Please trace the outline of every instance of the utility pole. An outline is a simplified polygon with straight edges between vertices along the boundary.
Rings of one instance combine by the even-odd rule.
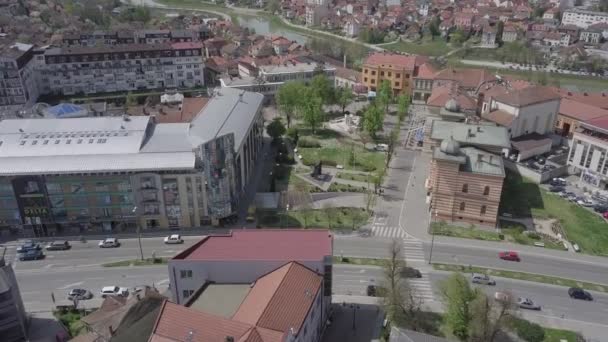
[[[432,240],[428,264],[431,265],[432,263],[432,256],[434,244],[434,235],[435,237],[434,231],[432,227],[431,215],[430,213],[429,215],[429,228],[431,231],[432,236]],[[435,221],[437,218],[437,209],[435,209]],[[429,211],[431,213],[432,211],[432,206]]]
[[[137,213],[138,212],[138,208],[139,207],[135,206],[132,211],[135,217],[137,230],[138,240],[140,252],[140,258],[142,261],[144,260],[143,251],[141,240],[141,227]]]

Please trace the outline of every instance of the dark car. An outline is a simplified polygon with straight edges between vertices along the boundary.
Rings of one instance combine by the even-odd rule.
[[[31,249],[23,253],[19,256],[19,260],[23,261],[30,260],[34,260],[43,259],[45,256],[42,251],[41,251],[37,249]]]
[[[549,189],[550,192],[561,192],[565,190],[565,187],[561,186],[557,185],[559,186],[551,186]]]
[[[421,278],[422,276],[421,272],[417,269],[410,267],[404,267],[401,272],[401,276],[405,278]]]
[[[598,204],[593,207],[594,211],[598,213],[603,213],[607,211],[608,211],[608,206],[603,204]]]
[[[71,248],[71,246],[68,241],[64,240],[60,241],[54,241],[50,243],[46,246],[46,250],[67,250]]]
[[[372,285],[368,285],[366,291],[367,296],[375,297],[377,295],[376,286]]]
[[[22,245],[17,248],[17,253],[24,253],[30,250],[41,250],[41,246],[38,244],[32,241],[25,241]]]
[[[590,301],[594,300],[590,293],[580,288],[573,287],[568,290],[568,292],[569,296],[574,299],[578,299]]]

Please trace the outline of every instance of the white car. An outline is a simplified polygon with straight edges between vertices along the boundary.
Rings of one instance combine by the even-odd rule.
[[[523,309],[536,310],[541,310],[541,309],[540,305],[535,304],[531,299],[527,298],[523,298],[519,297],[517,302],[519,307]]]
[[[494,297],[496,301],[503,302],[508,302],[510,301],[510,297],[508,293],[502,292],[495,292]]]
[[[101,248],[115,248],[120,246],[120,242],[115,238],[105,238],[105,239],[99,242],[98,246]]]
[[[106,286],[104,287],[103,287],[100,293],[102,298],[104,298],[108,296],[119,296],[126,297],[130,294],[128,288],[121,287],[115,286]]]
[[[173,234],[164,238],[164,243],[167,244],[180,244],[184,242],[180,235],[176,234]]]
[[[486,274],[478,274],[476,273],[472,275],[471,279],[472,283],[488,285],[492,286],[496,285],[496,282]]]

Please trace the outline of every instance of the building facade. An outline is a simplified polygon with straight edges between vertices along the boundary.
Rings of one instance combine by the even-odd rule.
[[[562,17],[562,25],[572,25],[583,28],[587,28],[588,26],[600,23],[608,23],[608,13],[604,12],[584,10],[575,8],[564,10]]]
[[[10,264],[6,264],[4,257],[4,251],[0,257],[0,335],[5,342],[16,342],[27,341],[27,334],[28,324],[25,310],[13,268]]]
[[[51,48],[44,53],[44,62],[40,69],[42,93],[51,94],[67,95],[122,91],[130,91],[146,89],[187,88],[200,87],[204,86],[202,47],[200,43],[184,42],[186,43],[132,44],[93,47],[83,46],[77,46],[66,48]]]
[[[35,119],[5,120],[0,123],[0,198],[0,233],[5,234],[17,234],[45,236],[57,233],[91,231],[109,232],[118,231],[138,225],[146,229],[198,226],[217,223],[235,214],[239,199],[251,178],[262,144],[263,119],[261,115],[262,94],[225,89],[211,99],[190,123],[155,124],[150,117],[99,117],[60,119]]]
[[[367,58],[364,62],[361,76],[364,84],[371,91],[376,91],[384,81],[388,81],[395,95],[402,94],[410,94],[413,86],[413,80],[417,73],[419,67],[426,62],[425,58],[418,56],[409,56],[396,54],[382,53],[374,53]]]
[[[608,189],[608,165],[606,155],[608,151],[608,118],[602,117],[584,122],[573,132],[572,143],[568,158],[568,164],[572,173],[579,174],[581,186],[591,187],[604,190]]]
[[[0,51],[0,119],[5,114],[17,112],[23,108],[34,103],[39,95],[35,69],[34,49],[33,45],[17,43]]]
[[[84,46],[130,44],[138,43],[143,44],[175,43],[180,42],[201,42],[211,37],[210,29],[202,23],[197,30],[148,30],[126,31],[101,31],[85,32],[74,34],[66,34],[62,41],[64,45],[71,46],[79,45]]]

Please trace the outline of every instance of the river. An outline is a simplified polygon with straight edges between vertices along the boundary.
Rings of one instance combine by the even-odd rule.
[[[271,21],[263,17],[258,17],[242,15],[236,15],[237,22],[240,26],[255,30],[255,34],[268,35],[278,35],[283,36],[288,39],[292,41],[296,41],[301,44],[306,43],[309,38],[306,36],[283,27],[276,27],[279,25],[274,25]]]

